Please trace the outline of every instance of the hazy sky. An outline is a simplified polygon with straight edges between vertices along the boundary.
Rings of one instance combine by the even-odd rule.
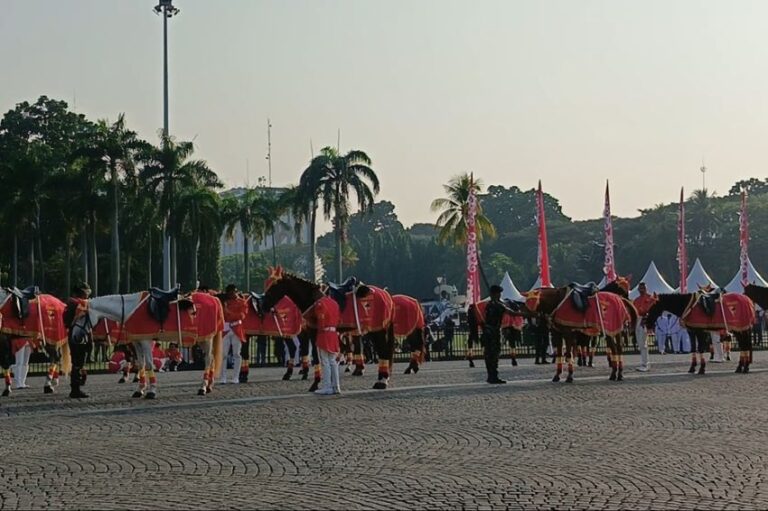
[[[443,192],[440,185],[456,174],[471,169],[486,182],[530,189],[540,178],[546,191],[561,199],[565,213],[578,219],[601,216],[604,181],[610,177],[614,214],[635,215],[637,209],[675,200],[682,184],[689,190],[700,187],[702,157],[708,167],[707,186],[723,195],[737,178],[767,176],[768,94],[768,1],[559,1],[175,0],[182,13],[170,21],[170,129],[180,139],[195,139],[198,155],[206,159],[228,185],[244,185],[248,158],[252,183],[266,172],[266,117],[272,118],[274,184],[294,183],[310,158],[310,146],[335,145],[339,127],[342,149],[359,148],[368,152],[383,184],[381,198],[393,201],[404,224],[435,220],[428,203]],[[162,120],[162,20],[152,12],[152,0],[0,0],[0,112],[44,94],[72,102],[91,118],[114,118],[124,111],[130,126],[154,141]]]

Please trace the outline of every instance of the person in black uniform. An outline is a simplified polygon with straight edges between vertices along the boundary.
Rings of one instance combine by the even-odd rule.
[[[79,335],[75,336],[71,327],[78,313],[78,308],[81,304],[81,300],[88,299],[91,293],[91,287],[86,283],[80,283],[73,288],[71,297],[67,302],[66,308],[63,319],[68,331],[68,340],[72,361],[72,366],[70,378],[71,382],[71,387],[70,398],[85,398],[90,397],[81,390],[86,381],[86,370],[85,368],[86,358],[92,347],[91,331],[79,330]]]
[[[485,320],[483,326],[482,337],[487,375],[487,382],[491,384],[503,384],[507,382],[499,378],[498,373],[498,362],[501,349],[501,327],[504,314],[514,312],[501,301],[502,288],[497,285],[490,286],[490,299],[485,309]]]

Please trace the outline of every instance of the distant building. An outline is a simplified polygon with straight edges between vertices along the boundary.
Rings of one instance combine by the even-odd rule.
[[[282,222],[276,226],[274,238],[276,247],[296,244],[296,234],[294,230],[294,225],[295,221],[292,215],[288,212],[281,217]],[[227,236],[226,231],[221,238],[221,256],[239,255],[243,255],[243,234],[239,224],[235,228],[231,237]],[[251,239],[249,245],[249,251],[253,253],[272,249],[272,236],[268,235],[264,240],[259,241]],[[245,188],[237,187],[221,193],[221,197],[239,197],[245,193]],[[301,243],[307,243],[310,235],[310,230],[309,226],[306,222],[302,227],[300,235]],[[264,188],[265,191],[272,191],[276,193],[281,193],[285,191],[285,188]]]

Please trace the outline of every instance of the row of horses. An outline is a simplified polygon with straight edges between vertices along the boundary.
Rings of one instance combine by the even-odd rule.
[[[72,325],[63,325],[64,304],[56,298],[33,290],[1,289],[0,294],[0,360],[5,376],[4,397],[10,394],[11,338],[33,338],[43,344],[51,362],[46,378],[45,393],[52,393],[60,373],[69,371],[68,330],[74,337],[96,333],[114,341],[134,345],[139,379],[133,397],[156,398],[158,391],[152,353],[153,341],[171,341],[184,345],[199,344],[205,356],[205,367],[198,395],[211,393],[223,362],[222,343],[224,316],[221,298],[200,290],[181,296],[177,290],[168,291],[152,290],[138,293],[97,297],[81,301]],[[768,308],[768,289],[750,285],[745,288],[745,294],[722,293],[715,296],[705,292],[659,295],[643,320],[628,297],[629,281],[620,277],[599,290],[592,286],[572,286],[534,290],[525,294],[525,301],[510,303],[514,313],[505,318],[503,328],[519,333],[527,316],[547,322],[558,357],[554,382],[567,370],[566,383],[574,379],[574,354],[594,336],[603,336],[606,340],[611,381],[623,380],[624,350],[632,334],[645,343],[645,326],[652,328],[663,311],[676,314],[687,327],[695,347],[690,372],[696,369],[696,351],[700,357],[699,373],[703,374],[709,339],[707,332],[728,332],[734,335],[742,351],[737,372],[748,372],[752,352],[750,330],[754,321],[755,304]],[[379,363],[375,389],[386,389],[390,383],[396,340],[409,343],[412,356],[406,373],[417,372],[423,359],[425,334],[424,318],[418,300],[404,295],[392,295],[385,289],[365,284],[353,278],[340,285],[329,284],[325,287],[284,271],[279,267],[271,270],[263,295],[250,294],[237,296],[246,312],[242,327],[248,336],[265,335],[286,338],[298,337],[302,364],[299,372],[304,380],[308,379],[311,358],[316,365],[311,391],[318,387],[320,376],[316,353],[312,353],[314,331],[313,306],[324,294],[329,294],[340,304],[341,316],[338,331],[349,341],[354,352],[354,375],[363,375],[362,337],[367,336],[372,341]],[[484,301],[471,306],[468,316],[471,336],[477,334],[483,323]],[[294,360],[296,347],[293,342],[286,342],[290,360]],[[291,379],[295,369],[289,362],[283,380]]]

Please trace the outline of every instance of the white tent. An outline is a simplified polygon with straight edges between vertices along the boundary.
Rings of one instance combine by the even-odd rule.
[[[768,287],[768,283],[756,270],[748,258],[748,282],[758,286]],[[730,282],[724,287],[727,292],[742,294],[744,290],[741,281],[741,269],[739,269],[736,274]]]
[[[697,258],[686,280],[688,293],[697,291],[700,287],[704,287],[708,285],[712,286],[713,288],[717,288],[717,285],[705,271],[699,259]]]
[[[512,280],[506,271],[501,284],[502,290],[502,298],[517,302],[522,302],[526,300],[519,291],[514,284]]]
[[[675,289],[671,286],[667,282],[660,273],[654,262],[652,261],[649,266],[643,277],[638,282],[638,286],[640,282],[645,283],[649,293],[666,294],[675,292]],[[633,299],[640,295],[637,286],[631,290],[629,295],[631,299]]]
[[[533,285],[530,289],[531,290],[539,289],[543,287],[541,277],[539,276]],[[554,287],[551,285],[547,287]]]

